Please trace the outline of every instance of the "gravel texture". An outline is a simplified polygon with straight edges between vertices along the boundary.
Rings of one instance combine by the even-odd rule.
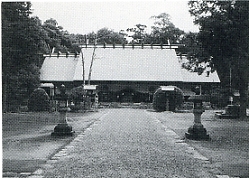
[[[200,156],[194,157],[194,149],[189,146],[179,139],[177,135],[165,126],[162,125],[160,121],[153,117],[144,110],[124,109],[112,109],[105,115],[88,129],[80,137],[73,141],[68,146],[67,155],[59,158],[56,162],[50,164],[53,166],[46,169],[44,177],[131,177],[155,177],[184,178],[203,177],[207,178],[211,177],[215,177],[210,170],[209,162],[205,160],[200,159]]]

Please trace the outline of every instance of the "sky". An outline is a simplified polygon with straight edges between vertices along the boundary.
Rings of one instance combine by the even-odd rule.
[[[116,32],[130,28],[135,27],[136,24],[140,24],[147,25],[147,29],[150,30],[154,21],[149,17],[165,13],[169,14],[174,25],[182,30],[186,32],[198,32],[198,26],[193,24],[193,17],[191,17],[188,11],[187,0],[155,0],[151,1],[143,0],[131,0],[133,1],[125,0],[122,1],[118,0],[95,0],[93,1],[75,1],[71,2],[65,1],[60,2],[56,1],[32,1],[33,16],[38,16],[40,20],[44,21],[51,18],[55,19],[58,23],[59,26],[61,26],[70,33],[79,34],[86,34],[92,32],[96,32],[100,29],[105,27]]]

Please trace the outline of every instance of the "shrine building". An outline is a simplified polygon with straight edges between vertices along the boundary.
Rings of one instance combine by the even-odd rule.
[[[49,83],[54,85],[54,87],[59,87],[62,83],[66,86],[68,93],[73,88],[83,84],[83,69],[82,56],[84,60],[85,83],[88,85],[89,79],[89,71],[92,59],[93,57],[92,70],[90,80],[90,85],[97,85],[98,93],[100,102],[151,102],[153,94],[159,86],[178,86],[183,92],[186,98],[194,93],[190,90],[196,86],[200,86],[203,94],[211,94],[215,88],[219,87],[220,81],[216,72],[210,73],[212,72],[205,71],[199,76],[196,72],[192,72],[182,69],[181,60],[176,54],[174,46],[143,46],[139,46],[82,46],[82,50],[83,54],[76,55],[72,54],[67,55],[63,54],[58,55],[56,54],[46,55],[40,71],[40,79],[42,83]]]

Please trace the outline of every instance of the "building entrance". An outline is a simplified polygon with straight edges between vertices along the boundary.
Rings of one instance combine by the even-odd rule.
[[[121,102],[125,103],[130,102],[134,102],[135,90],[131,88],[128,88],[121,90],[119,95],[120,101]]]

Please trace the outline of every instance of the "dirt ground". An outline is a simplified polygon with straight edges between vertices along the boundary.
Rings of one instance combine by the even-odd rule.
[[[73,130],[76,131],[75,136],[71,137],[51,137],[50,135],[58,121],[58,113],[41,113],[3,114],[2,125],[2,137],[3,159],[3,172],[33,172],[43,163],[61,148],[68,144],[77,134],[81,132],[99,118],[102,114],[108,110],[103,109],[98,112],[86,113],[69,113],[68,123],[73,126]],[[219,169],[225,174],[232,176],[237,176],[243,178],[249,177],[249,121],[245,121],[232,119],[219,119],[214,116],[216,111],[212,110],[207,110],[202,115],[202,123],[206,129],[211,138],[211,141],[200,141],[186,140],[186,142],[197,150],[211,161],[212,165],[212,169]],[[186,131],[193,123],[193,113],[152,112],[154,116],[158,118],[164,125],[173,130],[183,139]]]
[[[74,136],[68,137],[50,137],[56,124],[57,126],[59,113],[53,113],[41,112],[39,113],[24,113],[20,114],[13,113],[3,114],[2,125],[2,133],[3,165],[3,172],[32,172],[36,170],[42,164],[61,148],[68,144],[77,134],[81,132],[99,118],[101,113],[68,113],[68,122],[70,126],[71,124],[75,132]]]
[[[211,161],[213,169],[219,169],[225,174],[232,176],[238,176],[242,178],[249,178],[249,154],[248,156],[249,148],[249,121],[245,121],[233,119],[220,119],[215,117],[215,110],[206,110],[202,115],[202,123],[206,129],[208,133],[211,138],[211,141],[200,141],[186,140],[186,142],[192,146]],[[192,113],[176,113],[165,112],[161,113],[155,113],[155,116],[159,118],[161,122],[169,127],[173,130],[182,138],[184,138],[185,133],[190,126],[193,125],[193,119],[194,117]]]

